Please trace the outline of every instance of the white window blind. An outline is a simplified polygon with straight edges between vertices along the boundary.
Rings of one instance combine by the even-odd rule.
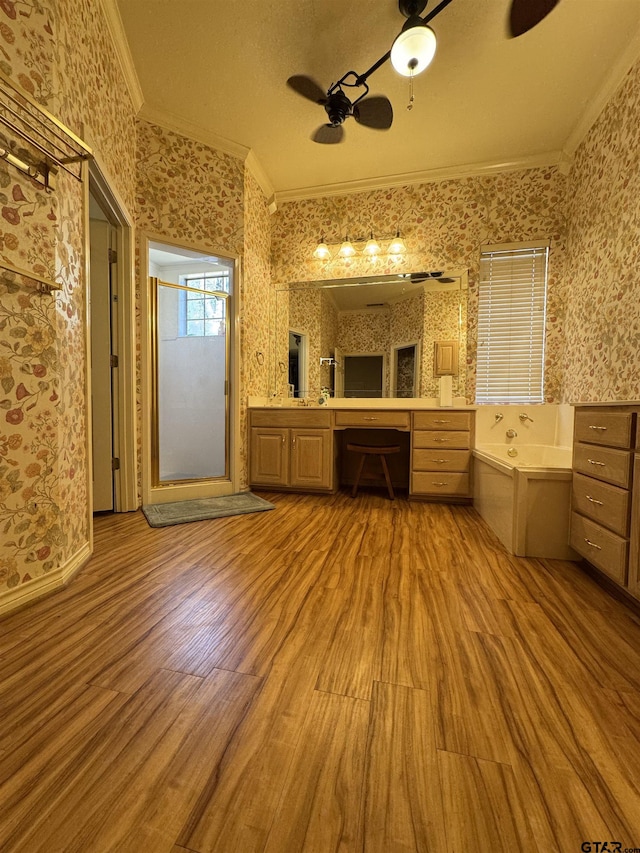
[[[495,247],[481,253],[478,319],[477,379],[476,402],[481,403],[507,402],[520,403],[544,402],[544,358],[548,246],[539,246],[532,248],[517,248]]]

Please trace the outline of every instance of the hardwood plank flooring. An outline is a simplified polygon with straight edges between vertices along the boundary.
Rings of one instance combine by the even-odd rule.
[[[4,853],[409,853],[575,853],[586,842],[620,841],[621,848],[640,848],[640,615],[609,594],[575,563],[510,557],[471,507],[420,503],[364,490],[357,498],[264,493],[276,510],[153,530],[139,513],[96,517],[94,556],[68,588],[0,621],[0,850]]]

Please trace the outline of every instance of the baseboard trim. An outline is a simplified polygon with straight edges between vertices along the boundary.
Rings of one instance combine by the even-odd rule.
[[[36,600],[52,593],[65,586],[82,567],[87,561],[91,555],[91,548],[88,541],[64,564],[42,576],[28,581],[17,587],[0,594],[0,616],[21,608],[30,604]]]

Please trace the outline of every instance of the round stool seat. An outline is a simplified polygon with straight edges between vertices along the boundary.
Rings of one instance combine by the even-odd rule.
[[[400,446],[396,445],[392,446],[376,446],[347,443],[347,450],[349,451],[372,455],[387,455],[400,452]]]
[[[383,470],[390,499],[394,500],[395,497],[386,459],[385,457],[392,454],[399,453],[401,449],[399,445],[387,445],[379,446],[348,443],[346,447],[347,451],[360,454],[360,460],[356,477],[352,491],[352,497],[356,496],[361,475],[364,467],[365,461],[368,456],[378,456]]]

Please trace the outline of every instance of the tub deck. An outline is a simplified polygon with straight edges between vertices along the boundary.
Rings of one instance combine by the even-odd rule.
[[[481,445],[474,450],[474,506],[509,552],[518,556],[576,560],[581,559],[569,545],[569,526],[572,476],[572,448],[537,445],[513,447],[518,455],[508,456],[509,445]]]

